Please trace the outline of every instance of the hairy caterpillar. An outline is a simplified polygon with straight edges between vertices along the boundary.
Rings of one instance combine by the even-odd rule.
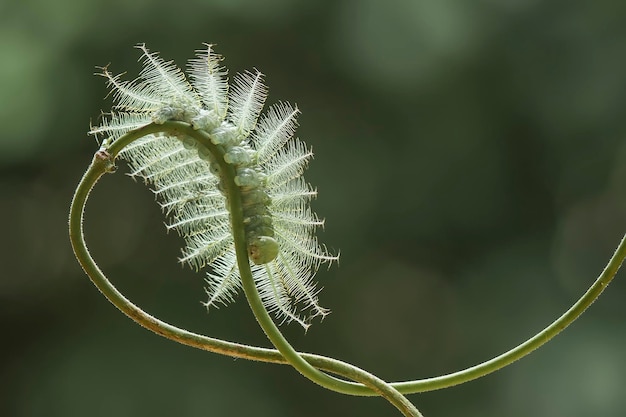
[[[152,123],[161,124],[169,120],[181,121],[207,133],[212,143],[219,149],[225,163],[235,170],[234,180],[241,198],[245,232],[253,277],[266,308],[285,321],[295,320],[306,328],[311,317],[328,315],[328,310],[320,307],[312,278],[320,265],[338,259],[318,243],[314,231],[324,223],[309,208],[309,201],[317,194],[301,177],[312,154],[302,141],[293,138],[299,110],[286,103],[278,102],[259,118],[267,95],[260,72],[247,72],[237,75],[229,88],[225,69],[219,66],[221,59],[209,44],[189,62],[189,78],[171,62],[166,62],[140,44],[144,66],[137,81],[123,81],[104,68],[102,74],[107,79],[116,104],[112,113],[100,126],[92,127],[91,134],[113,140],[130,131]],[[217,306],[231,301],[241,287],[229,217],[228,193],[222,181],[221,164],[210,151],[190,137],[161,134],[144,136],[128,146],[119,155],[129,163],[132,177],[139,177],[151,185],[163,210],[168,218],[167,228],[176,230],[186,240],[181,261],[197,269],[209,266],[206,307]]]

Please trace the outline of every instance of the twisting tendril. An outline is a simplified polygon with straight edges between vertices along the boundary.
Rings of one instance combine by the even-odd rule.
[[[318,243],[313,232],[324,223],[309,209],[308,202],[316,193],[301,177],[312,154],[303,142],[293,138],[298,110],[286,103],[275,104],[259,119],[267,94],[260,72],[248,72],[238,75],[229,90],[225,69],[220,66],[221,59],[209,44],[189,62],[190,81],[172,62],[166,62],[140,45],[145,66],[136,81],[123,81],[103,67],[101,74],[107,79],[117,103],[108,118],[89,132],[104,139],[76,190],[70,210],[70,238],[76,257],[87,274],[107,299],[137,323],[167,338],[186,345],[234,357],[291,365],[310,380],[331,390],[351,395],[384,397],[406,416],[422,416],[413,404],[403,395],[445,388],[484,376],[526,355],[552,338],[576,319],[600,294],[616,274],[626,254],[626,235],[606,268],[586,293],[565,313],[545,329],[525,342],[495,358],[464,370],[443,376],[413,381],[389,383],[357,367],[335,359],[295,351],[270,317],[269,311],[280,321],[297,322],[306,329],[314,316],[324,317],[329,311],[319,306],[313,278],[320,265],[338,259]],[[127,160],[132,176],[139,177],[151,185],[169,221],[167,228],[180,232],[186,243],[181,261],[197,269],[210,265],[207,282],[208,309],[232,301],[234,295],[242,289],[258,322],[277,350],[248,346],[195,334],[163,322],[145,312],[128,300],[111,284],[90,255],[84,239],[82,224],[84,209],[89,193],[103,174],[115,172],[117,157]]]

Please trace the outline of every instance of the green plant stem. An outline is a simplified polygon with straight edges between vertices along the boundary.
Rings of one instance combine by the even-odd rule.
[[[88,251],[84,239],[82,224],[83,212],[89,193],[99,178],[111,169],[111,161],[100,160],[96,157],[84,175],[75,192],[70,211],[70,238],[76,257],[87,274],[96,286],[109,301],[130,318],[140,325],[166,338],[188,346],[237,358],[280,364],[289,364],[278,350],[250,346],[208,337],[187,331],[157,319],[142,310],[127,299],[114,287],[98,267]],[[624,236],[612,257],[602,273],[580,299],[564,314],[538,334],[516,347],[492,359],[475,366],[453,373],[432,378],[400,382],[390,384],[400,392],[406,394],[438,390],[473,380],[492,373],[525,356],[550,340],[579,317],[598,297],[615,276],[626,256],[626,236]],[[354,380],[358,380],[357,375],[362,370],[352,365],[332,358],[306,353],[299,353],[299,356],[315,367]],[[145,128],[130,133],[112,144],[108,149],[113,158],[126,145],[139,137],[162,130],[159,126],[150,125]],[[344,381],[343,386],[345,394],[361,396],[379,395],[379,393],[362,384]]]
[[[114,160],[123,147],[148,134],[164,131],[173,134],[180,134],[191,136],[213,153],[220,165],[230,197],[231,221],[236,247],[238,263],[247,297],[251,302],[252,309],[263,329],[287,361],[306,377],[318,384],[333,391],[351,394],[355,386],[368,387],[373,394],[382,396],[395,406],[407,417],[420,417],[421,415],[414,405],[394,388],[379,378],[359,368],[351,366],[344,369],[346,376],[362,383],[361,385],[335,378],[320,371],[301,358],[298,353],[286,340],[272,321],[263,305],[253,280],[248,259],[241,202],[238,188],[234,182],[235,173],[232,166],[223,162],[223,154],[220,148],[210,142],[208,135],[201,131],[193,130],[188,124],[181,122],[167,122],[162,125],[152,124],[128,133],[106,147],[97,152],[89,168],[81,180],[72,201],[69,220],[70,238],[76,257],[87,274],[107,299],[133,320],[145,327],[171,339],[198,347],[202,338],[204,342],[209,342],[213,351],[229,355],[246,351],[246,347],[215,339],[203,338],[165,323],[147,314],[124,297],[108,280],[99,268],[89,253],[84,238],[82,223],[86,201],[92,188],[103,174],[115,170]]]
[[[305,360],[291,345],[284,337],[269,315],[263,304],[255,284],[250,266],[245,233],[243,227],[243,211],[241,197],[234,180],[235,173],[233,168],[229,166],[229,171],[224,175],[225,185],[228,189],[232,229],[235,245],[238,268],[247,300],[259,324],[271,342],[291,365],[303,375],[319,385],[338,392],[352,393],[352,385],[346,385],[346,381],[338,379],[318,370]],[[379,393],[394,405],[406,416],[422,416],[412,403],[394,388],[379,378],[360,369],[357,375],[353,373],[352,378],[363,383]]]
[[[571,324],[596,300],[616,275],[626,256],[626,234],[620,242],[610,261],[596,280],[577,302],[561,316],[542,331],[516,347],[492,359],[475,366],[456,372],[438,377],[392,384],[404,393],[411,392],[425,392],[449,387],[476,379],[494,372],[505,367],[529,354],[549,341]]]

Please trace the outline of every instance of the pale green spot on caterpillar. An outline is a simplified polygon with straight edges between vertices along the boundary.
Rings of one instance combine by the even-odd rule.
[[[193,128],[197,130],[201,130],[210,131],[214,129],[220,125],[221,121],[219,117],[215,111],[201,109],[198,115],[191,119],[191,123]]]
[[[197,147],[197,143],[196,140],[188,136],[186,136],[182,138],[182,142],[184,147],[189,150],[195,149]]]
[[[237,170],[237,174],[234,180],[236,185],[245,189],[251,189],[260,187],[263,183],[264,175],[251,168],[241,168]]]
[[[236,146],[231,148],[225,153],[224,158],[225,162],[237,166],[247,165],[251,163],[253,159],[254,152],[241,147]]]
[[[231,124],[227,123],[221,123],[223,124],[211,131],[210,137],[212,142],[217,145],[231,145],[238,144],[241,139],[237,127]]]

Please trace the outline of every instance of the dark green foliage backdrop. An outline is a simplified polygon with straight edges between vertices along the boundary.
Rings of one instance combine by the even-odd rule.
[[[298,348],[346,359],[391,380],[432,376],[470,366],[514,346],[561,314],[596,277],[626,229],[626,1],[451,0],[329,1],[252,0],[152,1],[3,0],[0,4],[0,217],[3,223],[0,289],[1,361],[0,372],[0,415],[20,417],[124,416],[381,416],[396,412],[382,400],[344,397],[315,387],[288,368],[230,359],[180,346],[144,331],[116,311],[87,280],[73,258],[66,234],[66,219],[71,193],[97,146],[85,131],[109,105],[103,80],[92,76],[95,66],[110,63],[112,71],[136,75],[140,68],[133,45],[140,42],[182,65],[204,41],[216,44],[232,74],[255,66],[267,75],[271,103],[286,99],[302,109],[299,134],[317,153],[307,177],[321,192],[314,208],[328,221],[320,239],[343,254],[340,266],[319,273],[322,304],[334,311],[323,324],[315,324],[306,336],[294,325],[285,330]],[[495,375],[452,389],[412,397],[427,416],[623,416],[626,412],[626,283],[624,272],[578,323],[540,351]],[[88,206],[86,227],[91,248],[107,274],[129,297],[153,314],[196,332],[267,346],[241,296],[238,304],[207,314],[203,308],[203,277],[175,264],[180,239],[166,232],[150,191],[120,174],[104,178]]]

